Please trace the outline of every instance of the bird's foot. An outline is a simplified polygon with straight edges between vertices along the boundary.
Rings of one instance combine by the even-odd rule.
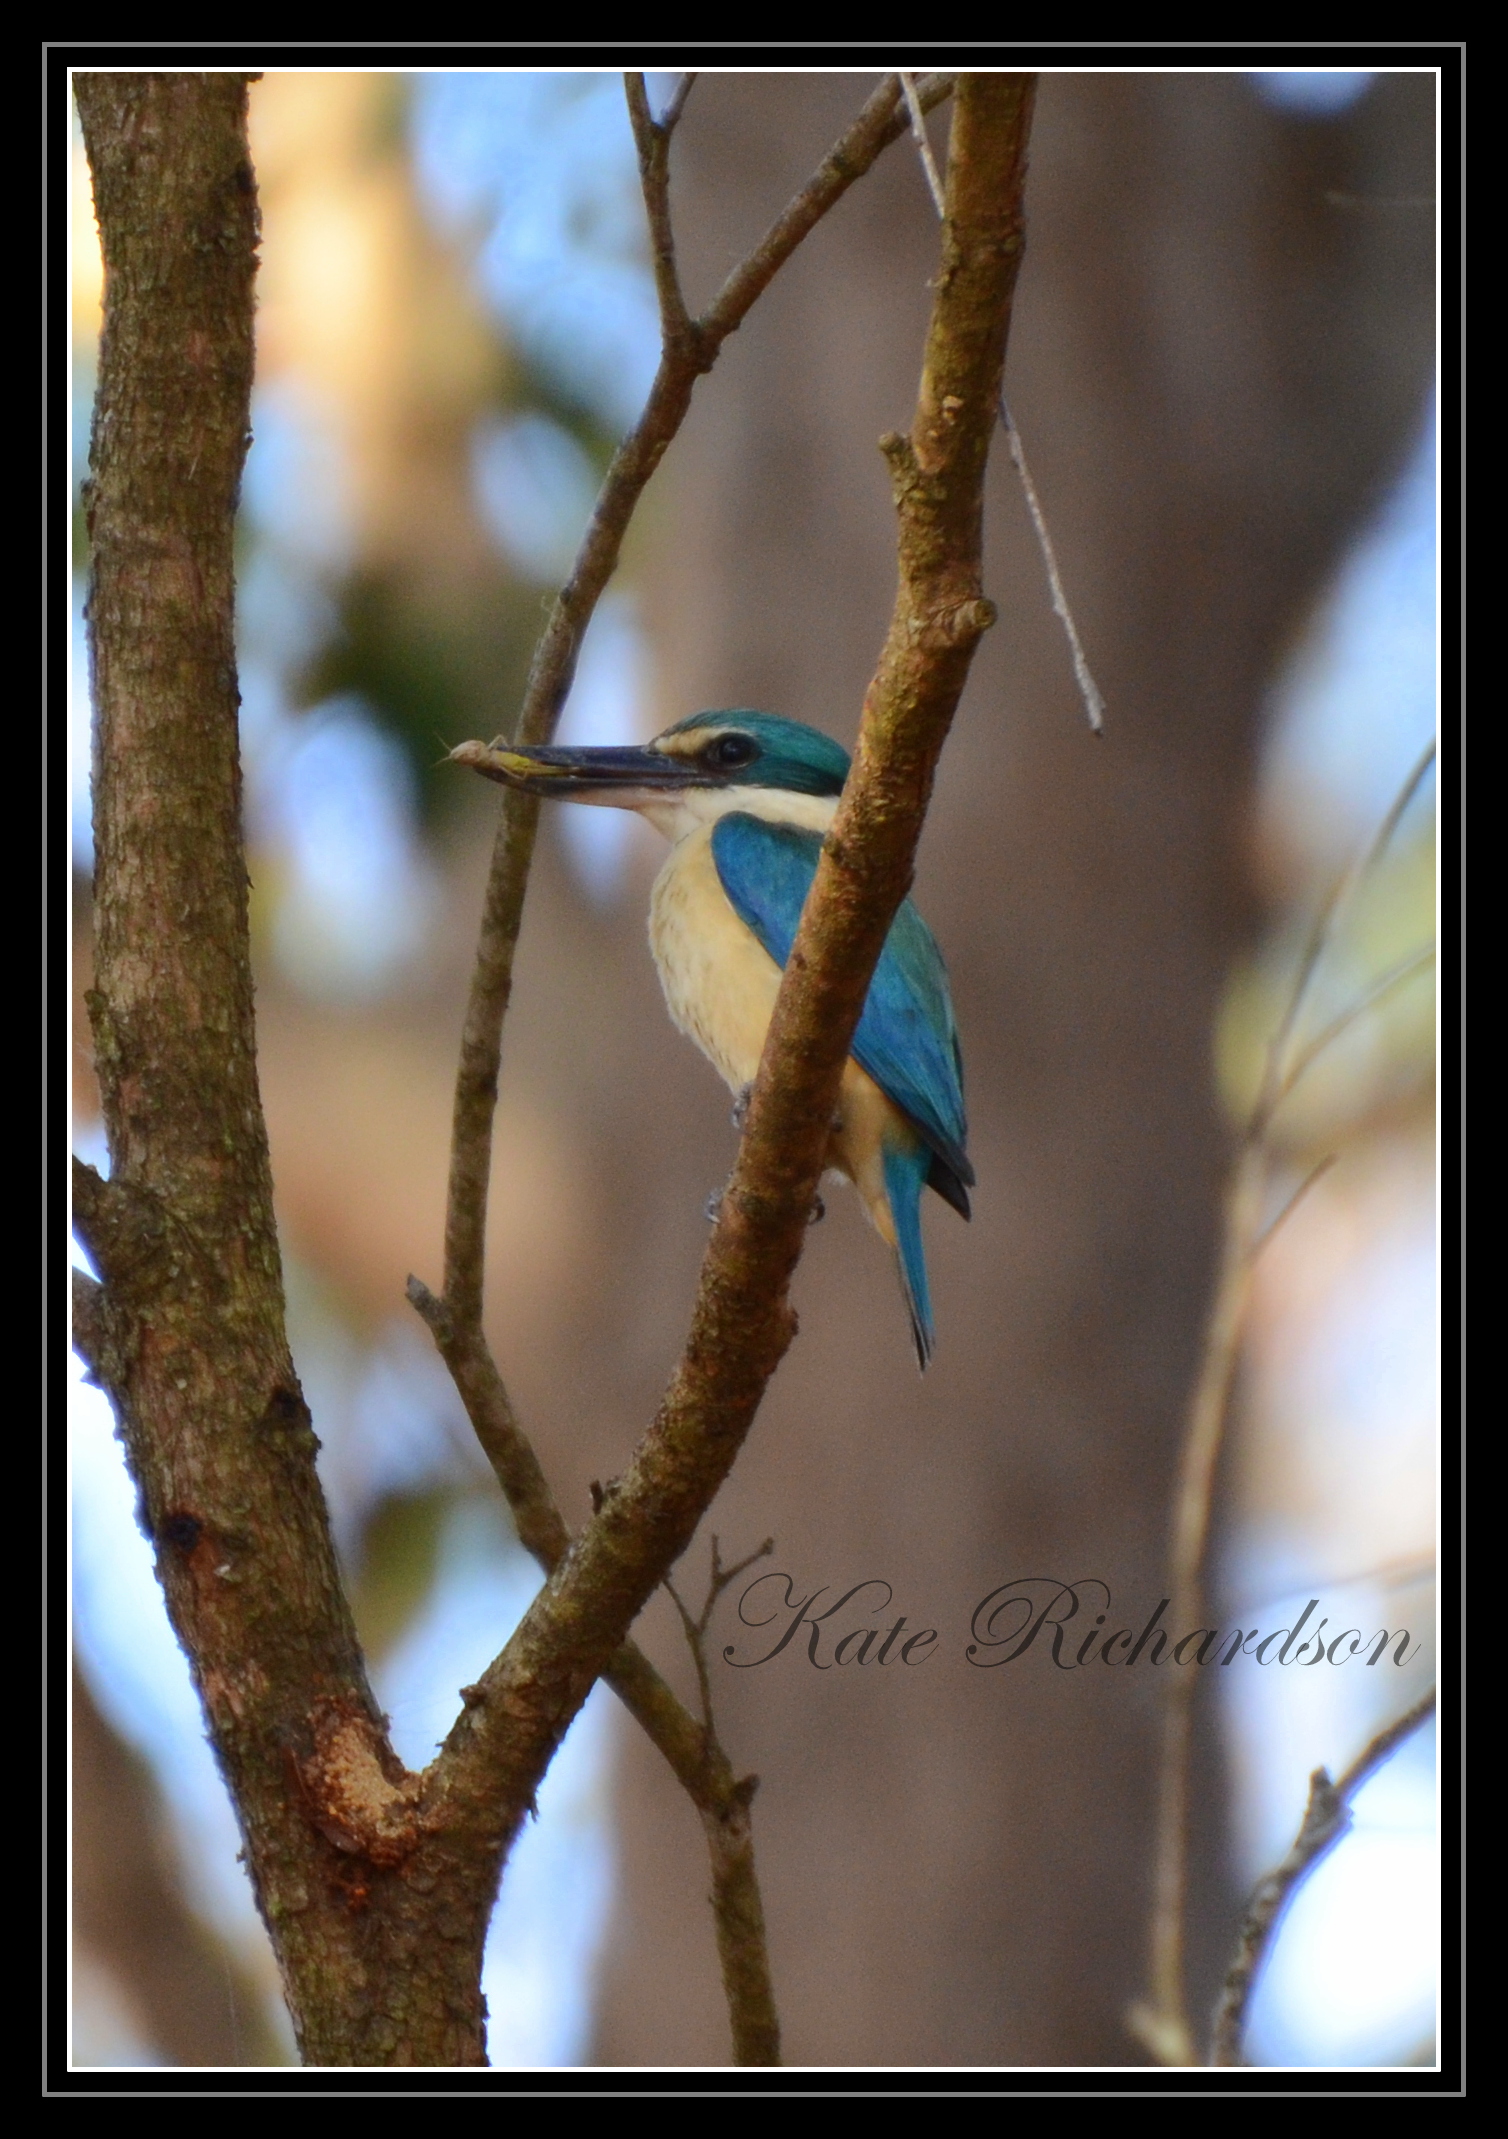
[[[745,1125],[753,1089],[753,1081],[743,1086],[735,1098],[731,1118],[734,1129],[741,1133]]]
[[[814,1197],[807,1219],[808,1226],[814,1226],[822,1222],[826,1214],[825,1200],[819,1194]]]

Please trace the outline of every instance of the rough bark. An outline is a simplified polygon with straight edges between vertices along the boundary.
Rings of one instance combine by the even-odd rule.
[[[91,1369],[111,1397],[170,1616],[188,1657],[244,1834],[248,1868],[277,1953],[302,2054],[309,2063],[477,2063],[483,2058],[475,1924],[458,1935],[406,1859],[414,1840],[409,1781],[387,1747],[341,1590],[314,1460],[316,1443],[288,1351],[266,1139],[257,1084],[238,759],[232,556],[234,513],[248,434],[257,207],[245,136],[246,76],[143,73],[76,77],[108,277],[87,506],[93,557],[88,624],[95,709],[96,981],[89,1003],[112,1177],[76,1171],[76,1222],[104,1283],[79,1322]],[[485,1924],[492,1882],[470,1881],[470,1917]]]

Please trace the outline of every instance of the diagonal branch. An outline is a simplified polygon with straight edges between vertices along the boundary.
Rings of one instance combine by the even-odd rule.
[[[714,1917],[737,2065],[778,2065],[779,2037],[755,1865],[750,1810],[756,1778],[739,1778],[713,1730],[703,1664],[698,1661],[705,1722],[698,1724],[636,1644],[626,1640],[601,1674],[669,1765],[699,1813],[708,1844]],[[517,1421],[510,1398],[481,1331],[459,1324],[446,1305],[416,1278],[409,1278],[408,1299],[429,1327],[513,1514],[519,1539],[548,1577],[559,1565],[569,1546],[569,1534],[532,1446]]]
[[[1201,1613],[1202,1579],[1216,1469],[1237,1369],[1263,1203],[1264,1153],[1248,1142],[1242,1148],[1224,1201],[1220,1263],[1196,1383],[1191,1397],[1175,1486],[1168,1582],[1173,1625],[1196,1626]],[[1153,1876],[1154,1888],[1150,1944],[1150,1999],[1135,2003],[1127,2014],[1127,2027],[1162,2064],[1182,2066],[1199,2062],[1184,1989],[1184,1930],[1188,1876],[1188,1829],[1193,1688],[1187,1673],[1178,1675],[1165,1686]]]
[[[668,132],[673,131],[684,109],[688,97],[698,78],[697,72],[683,73],[658,122],[660,126]]]
[[[1317,1059],[1356,1022],[1401,984],[1433,963],[1436,955],[1434,945],[1426,945],[1401,960],[1367,989],[1362,996],[1340,1013],[1297,1053],[1281,1081],[1276,1096],[1275,1104],[1288,1096]]]
[[[1251,1259],[1254,1263],[1278,1232],[1288,1221],[1309,1193],[1337,1162],[1338,1154],[1330,1153],[1316,1163],[1293,1191],[1277,1213],[1253,1242],[1250,1252]]]
[[[1380,859],[1434,763],[1438,748],[1432,738],[1406,777],[1371,842],[1335,882],[1316,916],[1301,953],[1285,1008],[1269,1044],[1263,1085],[1254,1118],[1254,1128],[1263,1125],[1302,1072],[1284,1071],[1284,1058],[1314,977],[1331,942],[1340,913]]]
[[[940,219],[946,215],[946,199],[944,185],[935,160],[925,121],[925,110],[912,72],[902,71],[899,78],[907,109],[911,132],[916,143],[936,209]]]
[[[909,123],[896,76],[887,76],[865,105],[858,118],[746,259],[733,270],[699,324],[719,342],[741,324],[751,306],[797,247],[885,147],[905,134]],[[917,85],[917,96],[925,111],[944,101],[955,87],[955,77],[946,73],[927,76]]]
[[[585,630],[616,565],[629,519],[689,408],[697,377],[711,368],[723,344],[798,245],[907,126],[899,88],[893,75],[883,82],[813,176],[732,275],[688,338],[664,351],[642,415],[613,457],[573,567],[536,647],[515,739],[536,744],[550,739],[568,694]],[[501,1031],[511,993],[513,961],[538,822],[538,800],[510,791],[505,795],[491,862],[457,1073],[445,1242],[444,1296],[458,1314],[479,1323],[482,1303],[485,1228],[493,1121],[501,1059]],[[924,105],[934,105],[951,93],[952,76],[927,77],[918,91]]]
[[[983,487],[1022,238],[1022,196],[1034,77],[1003,73],[960,77],[956,92],[946,225],[916,417],[910,437],[886,439],[900,521],[900,583],[889,633],[866,701],[855,762],[786,968],[735,1169],[707,1250],[687,1347],[653,1425],[482,1681],[425,1779],[426,1817],[444,1819],[458,1837],[478,1825],[505,1851],[565,1730],[647,1599],[685,1548],[738,1452],[769,1379],[795,1331],[786,1291],[803,1247],[843,1064],[890,923],[908,886],[936,765],[979,638],[995,614],[980,592]]]
[[[1318,1863],[1351,1828],[1351,1802],[1370,1776],[1436,1711],[1436,1693],[1433,1687],[1419,1702],[1374,1737],[1335,1783],[1323,1766],[1311,1775],[1309,1798],[1298,1833],[1284,1860],[1259,1882],[1251,1897],[1215,2015],[1211,2063],[1218,2067],[1240,2066],[1248,2010],[1256,1981],[1282,1914]]]
[[[686,342],[693,332],[678,274],[670,210],[668,160],[671,134],[679,111],[657,122],[651,113],[643,73],[627,73],[623,79],[637,153],[641,185],[649,228],[664,350],[671,351]]]
[[[1106,703],[1095,679],[1071,609],[1040,497],[1026,460],[1020,433],[1003,394],[999,406],[1000,419],[1033,525],[1047,577],[1052,606],[1065,631],[1076,681],[1092,734],[1101,735],[1104,731]]]

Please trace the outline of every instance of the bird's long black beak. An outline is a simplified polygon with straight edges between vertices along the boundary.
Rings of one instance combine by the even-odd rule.
[[[630,797],[674,792],[697,782],[698,768],[691,762],[643,747],[514,746],[500,738],[489,744],[465,741],[450,752],[450,761],[470,767],[488,778],[530,794],[555,798],[633,805]]]

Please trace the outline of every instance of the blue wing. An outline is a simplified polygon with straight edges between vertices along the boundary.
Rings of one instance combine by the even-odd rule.
[[[934,1155],[929,1184],[968,1217],[967,1187],[976,1178],[967,1156],[961,1056],[944,964],[929,929],[908,899],[899,909],[874,975],[852,1047],[853,1057],[915,1126]],[[710,842],[719,878],[734,910],[783,969],[787,960],[822,845],[817,833],[735,812],[718,819]]]

